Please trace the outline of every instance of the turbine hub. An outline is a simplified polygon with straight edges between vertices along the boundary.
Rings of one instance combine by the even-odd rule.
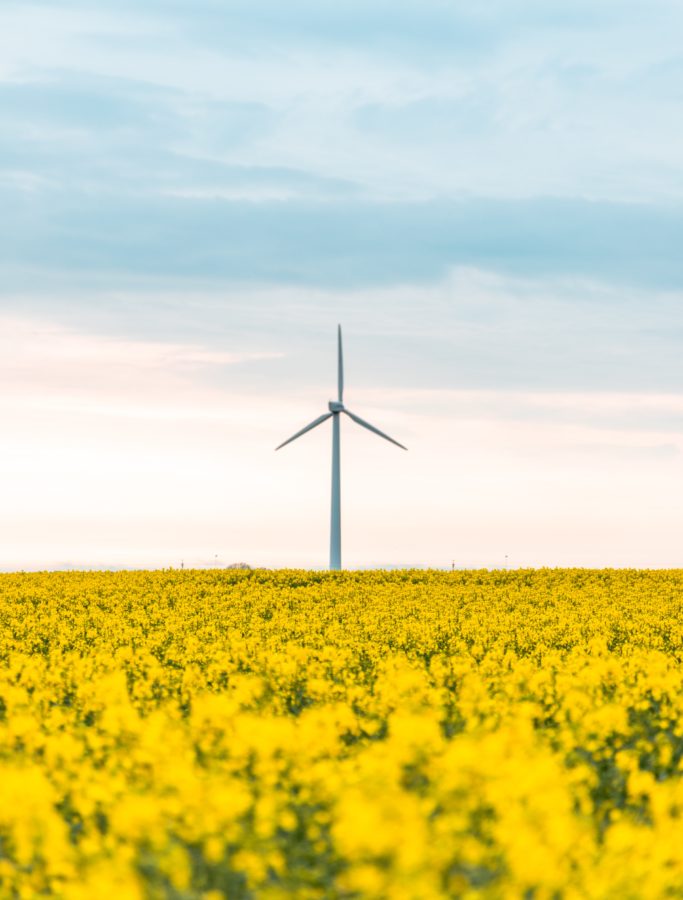
[[[344,406],[342,402],[332,400],[328,402],[328,408],[330,412],[337,413],[344,411]]]

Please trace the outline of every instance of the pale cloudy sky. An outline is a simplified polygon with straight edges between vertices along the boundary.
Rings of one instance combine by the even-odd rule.
[[[344,326],[348,406],[411,448],[406,454],[351,424],[342,424],[345,565],[683,565],[683,254],[683,7],[676,1],[493,0],[485,5],[445,0],[291,0],[111,0],[38,3],[3,0],[0,9],[0,412],[3,421],[0,568],[227,564],[326,566],[328,548],[330,430],[326,425],[276,454],[272,448],[322,412],[334,391],[336,323]]]

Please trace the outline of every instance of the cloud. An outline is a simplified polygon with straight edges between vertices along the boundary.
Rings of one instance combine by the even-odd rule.
[[[33,315],[58,321],[75,330],[117,335],[126,340],[196,344],[220,353],[231,350],[287,355],[260,360],[258,367],[214,367],[205,373],[215,384],[252,394],[266,389],[280,396],[318,383],[325,395],[331,386],[336,324],[343,323],[351,388],[387,385],[407,390],[464,390],[601,391],[666,394],[683,390],[683,367],[679,361],[682,332],[680,292],[573,278],[510,276],[467,267],[454,269],[438,281],[373,286],[315,287],[297,284],[268,286],[175,281],[121,283],[115,290],[108,277],[78,287],[68,278],[5,294],[0,307],[15,316],[32,309]]]
[[[0,375],[4,383],[13,385],[3,402],[16,410],[33,410],[85,412],[91,415],[143,415],[147,417],[178,415],[168,410],[181,398],[192,408],[192,383],[202,383],[202,376],[208,369],[238,366],[277,357],[273,352],[220,351],[200,344],[120,339],[112,336],[78,332],[50,321],[4,314],[0,318]]]
[[[655,455],[681,452],[677,444],[683,436],[683,395],[676,393],[550,390],[480,389],[408,390],[360,390],[360,396],[366,404],[418,416],[451,418],[463,424],[493,421],[510,424],[542,426],[567,440],[568,447],[577,435],[582,448],[589,452],[597,448],[613,453],[651,452]],[[648,434],[650,443],[642,444],[642,433]],[[586,442],[586,432],[593,432],[593,439]]]
[[[212,190],[198,159],[245,167],[284,170],[359,187],[359,194],[393,200],[451,198],[472,194],[492,198],[552,196],[663,203],[683,197],[680,161],[683,133],[675,116],[680,84],[675,24],[681,11],[671,2],[653,3],[644,21],[636,4],[489,4],[486,8],[440,3],[361,4],[299,3],[285,7],[264,0],[256,4],[170,3],[130,4],[5,4],[0,52],[7,68],[2,132],[8,158],[33,157],[33,151],[51,150],[72,175],[83,167],[83,181],[94,190],[93,166],[106,181],[122,169],[161,189],[157,172],[171,176],[173,191]]]
[[[551,5],[533,0],[488,3],[484,8],[461,2],[445,4],[436,0],[403,0],[399,3],[379,0],[371,5],[355,0],[340,5],[330,1],[297,0],[284,7],[275,0],[261,0],[256,4],[243,0],[231,3],[229,8],[217,0],[200,0],[190,5],[184,0],[151,0],[145,4],[144,15],[140,16],[140,6],[130,0],[98,4],[98,13],[105,22],[112,11],[137,14],[142,22],[176,23],[188,31],[194,40],[216,44],[229,50],[242,46],[262,45],[275,38],[281,43],[317,43],[329,46],[347,45],[364,47],[374,52],[414,52],[426,60],[430,47],[433,54],[452,54],[454,50],[475,52],[490,48],[514,26],[546,32],[580,34],[601,33],[633,21],[640,8],[636,2],[606,2],[598,6],[593,3],[564,0]],[[92,6],[80,0],[63,0],[57,4],[29,4],[31,10],[49,10],[64,18],[72,16],[73,11],[86,12],[93,18]],[[675,15],[679,8],[670,0],[654,0],[646,26],[666,14]],[[28,5],[15,0],[6,6],[20,9]],[[128,33],[119,26],[118,32]]]
[[[6,268],[5,290],[13,290],[26,271],[58,273],[217,279],[230,282],[315,284],[344,287],[441,279],[454,266],[469,266],[521,276],[569,276],[669,288],[683,284],[683,267],[676,238],[683,226],[683,208],[552,199],[507,201],[475,199],[424,203],[380,203],[361,200],[249,202],[202,196],[146,196],[109,190],[103,185],[101,192],[54,190],[34,197],[18,187],[5,185],[2,195],[6,214],[0,227],[0,260]]]

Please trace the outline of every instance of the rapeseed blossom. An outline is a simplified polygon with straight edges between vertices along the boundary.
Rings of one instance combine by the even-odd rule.
[[[172,571],[0,575],[0,898],[199,900],[306,898],[429,900],[444,898],[655,898],[683,895],[683,571],[569,570],[441,572]]]

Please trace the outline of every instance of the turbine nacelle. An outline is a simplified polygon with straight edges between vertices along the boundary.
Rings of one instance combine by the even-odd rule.
[[[342,402],[332,400],[328,402],[328,409],[333,413],[337,413],[345,411],[345,408]]]

